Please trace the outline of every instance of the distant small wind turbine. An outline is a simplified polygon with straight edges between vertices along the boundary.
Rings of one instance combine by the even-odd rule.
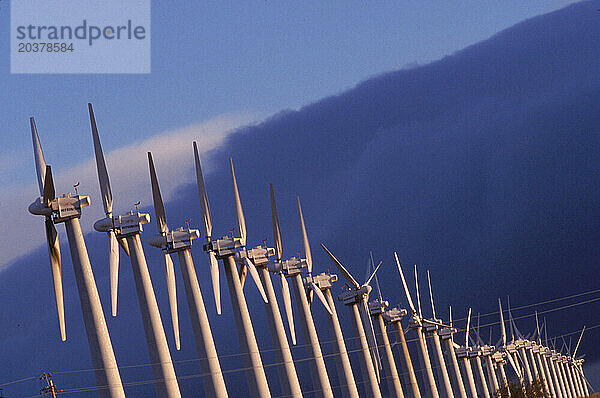
[[[369,295],[372,290],[370,283],[379,268],[381,264],[377,267],[366,281],[361,285],[356,280],[334,255],[322,244],[321,245],[338,269],[348,282],[350,289],[343,291],[338,298],[350,309],[356,334],[358,338],[361,347],[363,374],[368,377],[368,388],[367,392],[369,396],[377,397],[381,397],[378,374],[380,361],[372,321],[369,315],[368,302]],[[366,333],[361,316],[368,329]],[[367,332],[369,340],[371,338],[371,345],[367,340]]]
[[[428,352],[424,334],[422,328],[422,316],[420,310],[417,312],[412,300],[401,266],[396,253],[395,252],[396,263],[400,274],[404,289],[412,314],[409,325],[415,332],[417,339],[422,362],[425,368],[424,377],[424,382],[428,387],[430,396],[434,398],[438,398],[439,395]]]

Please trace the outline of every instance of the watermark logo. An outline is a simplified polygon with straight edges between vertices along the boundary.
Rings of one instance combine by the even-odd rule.
[[[78,1],[72,0],[12,0],[11,5],[11,73],[150,73],[151,63],[150,28],[150,0],[131,0],[125,1],[105,0],[101,1],[95,0]]]

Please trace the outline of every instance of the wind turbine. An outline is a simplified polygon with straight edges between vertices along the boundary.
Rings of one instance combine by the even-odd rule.
[[[117,238],[126,240],[130,253],[130,257],[145,334],[158,397],[176,398],[181,396],[155,295],[139,235],[143,230],[142,225],[150,221],[149,215],[133,211],[121,216],[112,217],[112,208],[113,202],[109,178],[102,150],[92,106],[89,102],[88,104],[97,168],[101,194],[105,212],[107,217],[96,222],[93,227],[100,232],[108,233],[110,248],[109,258],[111,273],[111,287],[115,286],[115,290],[111,290],[113,301],[113,314],[116,313],[116,283],[112,285],[114,273],[118,268],[118,254]]]
[[[445,396],[449,398],[454,398],[454,394],[452,389],[450,380],[445,361],[443,355],[439,335],[438,327],[443,325],[441,320],[436,318],[434,303],[432,292],[429,270],[427,270],[427,278],[433,318],[431,319],[422,319],[423,330],[426,335],[431,335],[430,340],[433,344],[437,368],[439,369],[443,383]],[[418,300],[420,303],[420,294],[417,286],[417,294]],[[415,281],[418,281],[417,277],[416,266],[415,267]]]
[[[349,289],[340,294],[339,299],[350,309],[356,334],[359,339],[359,343],[361,348],[362,359],[361,364],[363,368],[363,377],[367,378],[368,382],[366,386],[368,395],[374,397],[381,397],[379,386],[378,368],[379,365],[377,345],[375,341],[375,336],[372,322],[369,315],[368,302],[368,296],[372,289],[370,283],[381,264],[376,268],[364,284],[359,284],[356,280],[333,254],[321,243],[322,247],[331,259],[341,273],[349,283]],[[375,348],[370,354],[370,346],[361,319],[361,315],[368,328],[370,325],[369,335],[372,340],[371,347]]]
[[[453,336],[458,330],[452,326],[452,308],[450,305],[449,310],[449,327],[445,327],[439,330],[440,339],[446,343],[446,348],[452,364],[454,380],[461,398],[467,398],[467,394],[462,377],[455,350],[455,348],[460,347],[453,340]]]
[[[459,359],[461,359],[465,373],[468,382],[469,392],[472,397],[479,397],[476,388],[475,381],[471,366],[470,359],[476,357],[477,355],[469,345],[469,335],[471,312],[471,308],[469,308],[467,319],[467,324],[465,332],[465,345],[460,347],[456,350],[456,354]]]
[[[410,294],[401,266],[396,253],[395,252],[395,257],[398,269],[400,274],[407,299],[412,312],[412,318],[411,316],[409,327],[415,331],[417,338],[421,359],[425,369],[424,376],[424,382],[428,387],[430,396],[434,398],[438,398],[439,394],[437,388],[427,349],[425,338],[422,328],[422,317],[420,313],[417,313],[412,300]]]
[[[102,397],[121,398],[125,397],[124,391],[111,342],[93,273],[79,221],[82,212],[81,208],[90,205],[89,196],[65,194],[56,198],[51,167],[46,165],[33,118],[30,121],[32,131],[33,145],[37,176],[42,195],[29,206],[29,210],[32,214],[46,216],[46,233],[52,268],[57,306],[61,328],[64,332],[64,321],[62,301],[62,291],[60,259],[57,234],[53,224],[64,223],[66,229],[85,326],[99,395]],[[66,335],[63,331],[60,336],[64,339]]]
[[[342,393],[345,398],[358,398],[358,392],[356,386],[344,340],[334,303],[330,290],[333,283],[337,281],[337,275],[333,275],[323,273],[311,277],[311,281],[305,281],[305,287],[312,290],[312,286],[310,282],[314,283],[323,294],[327,304],[326,310],[331,311],[329,320],[330,332],[336,343],[336,349],[338,376],[342,389]],[[286,273],[300,266],[302,262],[306,263],[306,260],[299,260],[295,258],[282,262],[282,244],[281,235],[275,197],[272,184],[270,184],[271,206],[273,229],[275,243],[276,257],[276,262],[271,270],[279,273],[281,279],[282,289],[290,333],[295,345],[295,332],[292,311],[291,297],[289,291],[289,286],[286,279]]]
[[[333,316],[333,312],[327,303],[325,296],[321,290],[312,279],[312,257],[301,208],[299,197],[297,197],[297,201],[301,230],[302,241],[305,258],[299,259],[294,257],[282,262],[280,271],[285,278],[291,278],[299,314],[301,327],[303,331],[304,337],[311,351],[310,355],[311,359],[311,375],[314,389],[319,391],[325,397],[333,397],[333,393],[327,372],[319,341],[309,305],[309,297],[305,288],[305,284],[301,277],[302,269],[305,265],[308,269],[309,276],[306,281],[307,289],[310,292],[316,294],[329,314]]]
[[[556,377],[558,387],[557,392],[560,392],[559,396],[563,398],[569,398],[570,394],[567,390],[567,385],[563,375],[562,369],[559,362],[560,358],[560,354],[556,351],[553,344],[553,348],[550,352],[549,358],[550,364]]]
[[[529,350],[530,348],[528,341],[526,341],[520,332],[517,328],[510,311],[510,304],[509,307],[509,321],[511,325],[512,330],[516,332],[517,339],[512,342],[519,353],[524,366],[528,382],[533,383],[534,378],[537,378],[537,369],[534,363],[530,366],[530,361],[527,355],[526,349]],[[535,377],[532,371],[532,365],[535,372]]]
[[[387,307],[389,307],[389,301],[383,300],[377,276],[375,273],[375,279],[378,295],[374,300],[368,303],[370,315],[375,320],[375,324],[378,330],[377,332],[381,337],[381,345],[384,350],[383,361],[383,366],[387,377],[388,389],[390,395],[401,398],[405,396],[402,389],[395,361],[389,340],[383,315]],[[370,252],[369,263],[367,270],[368,273],[375,269],[375,265],[373,259],[372,252]]]
[[[562,398],[562,393],[561,388],[554,364],[552,360],[552,350],[548,347],[547,329],[547,325],[544,319],[544,325],[545,345],[543,345],[540,351],[541,357],[547,372],[550,382],[552,394],[553,397]],[[541,343],[541,335],[540,337],[540,345]]]
[[[480,318],[478,313],[478,322],[476,330],[477,344],[472,348],[472,352],[477,355],[475,357],[475,362],[479,379],[481,383],[482,394],[484,398],[489,398],[490,396],[488,386],[483,369],[481,358],[483,352],[481,348],[481,340],[479,334]]]
[[[539,321],[537,311],[535,312],[536,324],[535,338],[533,339],[532,350],[531,350],[533,358],[535,358],[539,372],[543,382],[546,394],[549,396],[555,396],[554,388],[552,381],[552,377],[549,372],[547,364],[542,356],[542,352],[544,348],[541,343],[541,331],[539,325]]]
[[[573,397],[577,397],[580,396],[580,392],[578,390],[577,386],[571,367],[571,362],[572,358],[570,356],[570,348],[571,340],[569,340],[569,345],[567,346],[566,342],[563,335],[563,347],[566,347],[567,355],[562,355],[562,365],[564,368],[565,373],[568,380],[570,390]]]
[[[501,305],[501,301],[499,297],[498,299],[500,320],[501,332],[501,339],[498,344],[498,351],[505,355],[518,378],[521,383],[523,382],[523,376],[521,371],[517,363],[513,357],[514,353],[516,356],[517,349],[513,342],[507,345],[507,338],[505,325],[503,311]],[[498,360],[500,358],[496,358],[500,368],[501,374],[502,379],[504,386],[508,386],[508,381],[504,367],[503,363]],[[512,329],[512,323],[511,326]]]
[[[198,184],[204,231],[207,242],[203,247],[209,256],[211,273],[217,311],[220,312],[220,302],[218,268],[218,259],[222,260],[228,284],[234,317],[237,327],[240,346],[247,369],[246,375],[251,395],[263,398],[271,396],[261,358],[243,291],[236,264],[236,258],[245,258],[246,265],[252,276],[265,302],[268,301],[257,271],[254,265],[246,256],[246,227],[235,175],[232,159],[229,159],[233,193],[240,237],[227,236],[216,240],[212,240],[212,224],[206,191],[196,143],[194,143],[196,174]]]
[[[224,398],[228,396],[203,299],[197,277],[190,250],[192,245],[192,240],[199,237],[199,230],[181,227],[174,230],[168,229],[165,210],[151,152],[148,153],[150,176],[154,207],[159,235],[149,239],[148,244],[161,249],[167,270],[167,281],[172,280],[171,292],[175,292],[174,275],[170,253],[177,253],[183,278],[195,341],[196,348],[199,359],[199,365],[202,372],[203,386],[207,396]],[[172,312],[176,310],[176,305],[171,301]],[[174,300],[173,295],[169,298]]]
[[[576,355],[577,351],[582,339],[586,327],[584,326],[573,354],[573,366],[576,371],[575,373],[578,377],[584,394],[588,397],[589,393],[588,386],[587,387],[588,382],[583,373],[582,365],[584,361],[583,359],[576,359]]]
[[[491,333],[490,336],[490,340],[488,344],[481,345],[481,341],[479,331],[479,314],[478,316],[478,323],[477,334],[479,343],[478,350],[485,361],[488,375],[489,387],[492,396],[497,393],[500,387],[496,373],[494,369],[494,360],[493,356],[495,352],[495,346],[491,346]]]
[[[264,303],[273,344],[276,354],[277,361],[280,365],[278,370],[283,396],[302,397],[302,392],[285,331],[282,318],[269,272],[279,273],[283,296],[291,338],[294,345],[296,344],[295,332],[291,307],[291,300],[289,287],[286,278],[281,272],[282,243],[279,223],[277,217],[272,183],[270,186],[270,192],[272,213],[273,233],[275,245],[275,249],[260,246],[247,251],[247,255],[258,270],[261,281],[265,289],[269,301]],[[270,263],[268,258],[274,254],[276,258],[275,263]]]

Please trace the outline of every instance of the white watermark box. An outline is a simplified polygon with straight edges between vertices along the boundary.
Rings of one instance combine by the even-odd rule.
[[[151,23],[150,0],[78,0],[12,0],[11,5],[11,73],[59,73],[63,74],[78,73],[129,73],[134,74],[151,73],[150,21]]]

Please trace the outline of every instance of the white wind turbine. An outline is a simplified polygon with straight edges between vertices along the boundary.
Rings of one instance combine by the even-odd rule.
[[[572,364],[575,371],[575,374],[579,381],[580,387],[581,385],[582,395],[589,396],[588,384],[589,384],[583,373],[582,365],[584,361],[583,359],[576,359],[576,354],[586,328],[585,326],[584,326],[572,356],[573,359]]]
[[[339,381],[342,386],[342,393],[345,398],[358,398],[358,392],[349,359],[334,303],[330,290],[333,282],[337,281],[337,275],[333,275],[322,273],[311,277],[310,281],[305,280],[305,287],[312,292],[312,286],[310,282],[314,283],[322,293],[328,305],[326,308],[330,313],[329,322],[330,332],[336,343],[336,354],[337,358],[336,363]],[[288,284],[286,280],[286,276],[291,269],[292,272],[308,260],[301,260],[294,258],[282,262],[282,242],[274,191],[271,183],[270,187],[271,205],[274,239],[275,239],[276,261],[271,271],[279,273],[281,279],[282,289],[290,333],[295,344],[295,335],[291,301]],[[306,235],[304,228],[303,237]]]
[[[481,358],[483,354],[482,346],[481,341],[479,334],[480,318],[478,313],[478,322],[476,330],[476,334],[477,338],[476,344],[472,348],[472,352],[477,355],[474,356],[476,366],[479,379],[481,384],[482,394],[484,398],[490,398],[490,394],[488,386],[483,369]]]
[[[333,254],[321,243],[322,247],[327,253],[338,269],[349,283],[349,289],[340,294],[339,299],[350,309],[356,333],[361,347],[363,375],[368,381],[368,387],[367,392],[369,396],[377,397],[381,397],[378,374],[380,361],[372,321],[369,315],[368,302],[368,298],[372,289],[370,283],[381,264],[376,268],[363,285],[359,284],[356,280]],[[361,316],[368,328],[368,337],[367,337]],[[371,339],[370,344],[366,339]]]
[[[149,239],[148,244],[161,249],[167,272],[167,284],[172,284],[170,289],[171,311],[176,311],[174,267],[169,253],[177,253],[179,261],[191,319],[197,353],[199,358],[199,365],[202,372],[203,386],[207,396],[224,398],[228,396],[204,303],[191,254],[192,239],[199,238],[199,230],[181,227],[174,230],[168,229],[165,210],[157,178],[152,155],[148,152],[149,169],[154,206],[159,235]]]
[[[277,361],[280,365],[278,369],[279,378],[283,395],[297,397],[302,397],[302,393],[283,323],[272,282],[270,272],[279,274],[284,303],[292,342],[296,344],[295,332],[291,307],[292,306],[289,287],[286,278],[281,272],[282,242],[272,184],[270,184],[270,193],[272,213],[273,232],[275,249],[259,246],[247,251],[246,255],[258,270],[260,278],[267,295],[268,301],[264,303]],[[269,263],[269,256],[275,255],[275,262]]]
[[[500,322],[501,330],[501,339],[498,344],[498,351],[503,353],[505,355],[518,378],[523,383],[523,375],[513,355],[517,355],[517,348],[513,342],[507,344],[506,328],[505,327],[503,312],[501,305],[501,301],[499,297],[498,301],[499,307]],[[496,361],[499,363],[503,385],[506,386],[508,385],[508,381],[504,367],[502,362]]]
[[[112,216],[112,209],[113,202],[109,178],[105,163],[92,106],[88,104],[100,189],[105,212],[107,217],[96,222],[93,227],[100,232],[108,233],[109,241],[109,258],[111,274],[111,287],[113,310],[113,315],[116,315],[116,288],[117,284],[113,279],[118,269],[118,250],[117,239],[125,239],[130,252],[130,257],[145,334],[156,388],[158,396],[172,398],[181,397],[159,310],[139,235],[143,230],[142,225],[150,221],[149,215],[136,212],[131,212],[121,216]]]
[[[227,280],[238,332],[240,346],[247,369],[247,379],[251,395],[263,398],[271,396],[245,298],[243,292],[236,264],[236,260],[245,262],[265,302],[268,302],[257,269],[246,255],[246,227],[232,161],[230,157],[230,168],[235,207],[240,237],[226,236],[217,240],[212,240],[212,224],[207,196],[201,167],[196,144],[194,143],[196,170],[205,237],[207,241],[203,248],[208,253],[211,266],[211,274],[217,310],[220,314],[220,302],[218,268],[218,259],[222,260]]]
[[[491,345],[491,334],[490,335],[490,341],[486,344],[482,345],[482,341],[480,337],[479,330],[479,314],[478,316],[478,325],[477,329],[478,345],[477,349],[486,362],[487,373],[488,375],[489,391],[493,397],[497,393],[500,387],[497,376],[495,370],[494,360],[493,356],[496,351],[496,347]],[[491,327],[489,332],[491,333]]]
[[[447,355],[449,356],[452,365],[453,373],[455,384],[457,388],[461,398],[467,398],[467,395],[460,369],[455,351],[455,348],[457,348],[460,346],[453,341],[453,336],[458,330],[452,326],[452,308],[450,305],[449,310],[449,326],[441,329],[439,331],[440,340],[444,341],[446,344]]]
[[[30,118],[37,175],[42,195],[29,206],[29,210],[32,214],[46,216],[46,233],[51,261],[59,319],[61,326],[61,338],[65,339],[62,299],[62,290],[60,260],[56,230],[52,224],[64,223],[66,229],[85,326],[99,395],[102,397],[121,398],[125,397],[124,391],[111,342],[93,273],[79,221],[81,214],[81,208],[90,204],[89,196],[67,194],[56,198],[51,167],[46,165],[33,118]]]
[[[556,370],[552,358],[553,353],[548,344],[547,331],[547,325],[544,319],[544,327],[545,343],[542,347],[540,351],[541,357],[548,374],[549,380],[551,380],[550,385],[553,386],[552,393],[552,397],[562,398],[562,391]],[[541,335],[540,337],[540,345],[541,343]]]
[[[415,331],[418,343],[420,357],[425,369],[424,374],[424,384],[428,386],[430,396],[434,398],[438,398],[439,394],[436,385],[436,383],[427,349],[425,338],[422,328],[422,317],[420,311],[418,313],[413,303],[401,266],[396,253],[395,254],[396,262],[402,281],[404,289],[412,314],[409,326]]]
[[[472,397],[478,397],[476,386],[471,364],[470,359],[476,357],[477,353],[473,351],[471,347],[469,347],[469,334],[471,314],[471,308],[469,308],[467,320],[467,324],[465,332],[465,345],[457,348],[456,353],[457,356],[461,361],[463,365],[463,369],[466,376],[468,382],[469,392]]]
[[[438,327],[444,326],[441,319],[437,319],[435,312],[434,302],[431,285],[429,270],[427,270],[427,278],[433,318],[431,319],[422,319],[423,330],[427,336],[427,334],[431,335],[430,341],[431,341],[434,347],[434,356],[436,360],[436,366],[439,370],[444,388],[445,396],[449,398],[454,398],[454,394],[452,388],[449,375],[443,355],[439,335]],[[418,300],[420,303],[420,294],[418,288],[416,266],[415,269],[415,278],[417,289],[417,294]]]
[[[304,260],[293,257],[281,263],[280,271],[284,277],[292,279],[292,284],[297,305],[301,328],[305,339],[310,350],[310,366],[313,388],[319,392],[324,397],[333,397],[333,393],[321,349],[313,318],[309,307],[310,302],[306,292],[315,293],[329,314],[333,314],[322,291],[315,283],[312,278],[312,258],[299,198],[297,196],[297,201],[301,230],[302,242],[305,256]],[[307,266],[309,276],[306,281],[307,290],[305,290],[305,284],[302,279],[302,268]]]
[[[388,306],[389,308],[389,302],[383,299],[377,276],[375,273],[375,279],[378,295],[375,299],[368,303],[369,311],[370,315],[375,321],[376,328],[378,329],[377,333],[381,336],[381,345],[384,352],[382,361],[388,385],[389,394],[398,398],[404,397],[404,393],[400,381],[395,361],[385,325],[384,314]],[[372,252],[370,252],[369,261],[366,273],[370,273],[372,269],[376,269],[373,259]]]
[[[541,331],[539,325],[538,315],[536,310],[535,314],[536,322],[536,326],[535,337],[532,342],[531,354],[537,364],[538,369],[544,385],[546,395],[551,396],[555,396],[554,387],[552,381],[552,377],[549,372],[547,364],[542,355],[544,348],[541,343]],[[545,325],[541,326],[544,327]]]

